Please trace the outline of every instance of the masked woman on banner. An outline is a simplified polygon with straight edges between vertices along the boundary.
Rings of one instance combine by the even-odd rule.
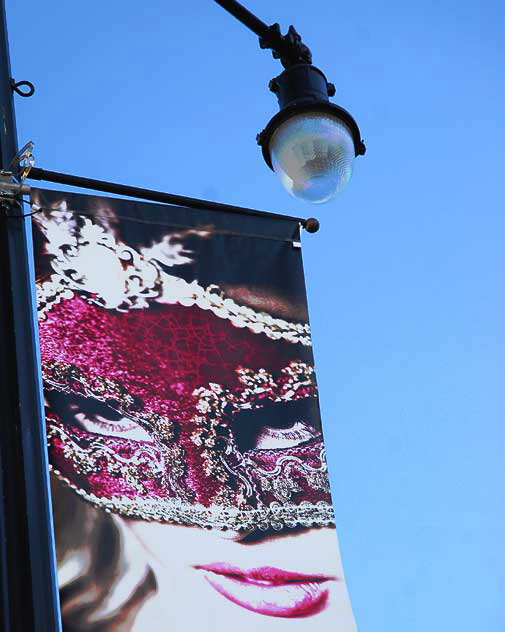
[[[41,351],[47,408],[47,428],[64,630],[68,632],[222,630],[279,632],[293,628],[315,632],[354,632],[355,628],[338,552],[320,421],[299,251],[287,239],[237,234],[220,226],[192,226],[188,209],[177,209],[181,217],[170,226],[154,212],[164,208],[146,204],[141,215],[135,203],[36,191],[34,199]]]

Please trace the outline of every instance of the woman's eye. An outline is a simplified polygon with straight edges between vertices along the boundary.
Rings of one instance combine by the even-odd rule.
[[[145,441],[152,442],[152,439],[147,432],[136,423],[124,417],[115,420],[96,414],[91,417],[79,411],[75,411],[73,416],[77,425],[88,432],[107,436],[120,437],[138,441]]]
[[[271,427],[266,425],[261,428],[256,437],[255,444],[255,449],[278,449],[295,447],[316,437],[320,434],[310,425],[302,421],[297,421],[287,428],[279,428]]]
[[[49,409],[54,411],[67,422],[90,433],[100,435],[112,437],[119,437],[136,441],[153,442],[152,438],[140,425],[128,418],[123,416],[111,407],[94,399],[53,393],[48,399]]]
[[[292,448],[321,437],[317,400],[313,398],[288,402],[267,404],[262,409],[244,409],[234,416],[233,428],[236,444],[240,451],[280,449]]]

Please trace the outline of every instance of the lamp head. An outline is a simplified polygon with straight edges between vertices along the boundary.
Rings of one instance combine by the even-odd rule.
[[[312,203],[326,202],[343,189],[351,177],[354,157],[365,154],[366,148],[361,139],[359,128],[351,115],[344,109],[330,102],[328,97],[334,95],[335,87],[328,83],[324,74],[317,67],[304,63],[291,66],[270,82],[270,89],[277,95],[280,109],[257,138],[267,165],[276,172],[287,191],[293,196]]]

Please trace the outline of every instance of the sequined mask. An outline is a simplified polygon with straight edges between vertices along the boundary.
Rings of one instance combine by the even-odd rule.
[[[169,274],[159,255],[134,250],[114,238],[112,234],[89,219],[70,225],[58,213],[38,217],[51,261],[51,273],[39,282],[38,293],[43,374],[47,403],[47,435],[52,472],[90,503],[127,517],[222,529],[263,529],[334,524],[320,423],[308,325],[280,319],[228,299],[216,286],[204,287]]]

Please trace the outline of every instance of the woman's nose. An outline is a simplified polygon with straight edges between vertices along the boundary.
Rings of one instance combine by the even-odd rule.
[[[251,530],[244,530],[236,531],[227,529],[229,530],[215,530],[214,533],[223,539],[234,541],[238,542],[246,538],[251,532]]]

